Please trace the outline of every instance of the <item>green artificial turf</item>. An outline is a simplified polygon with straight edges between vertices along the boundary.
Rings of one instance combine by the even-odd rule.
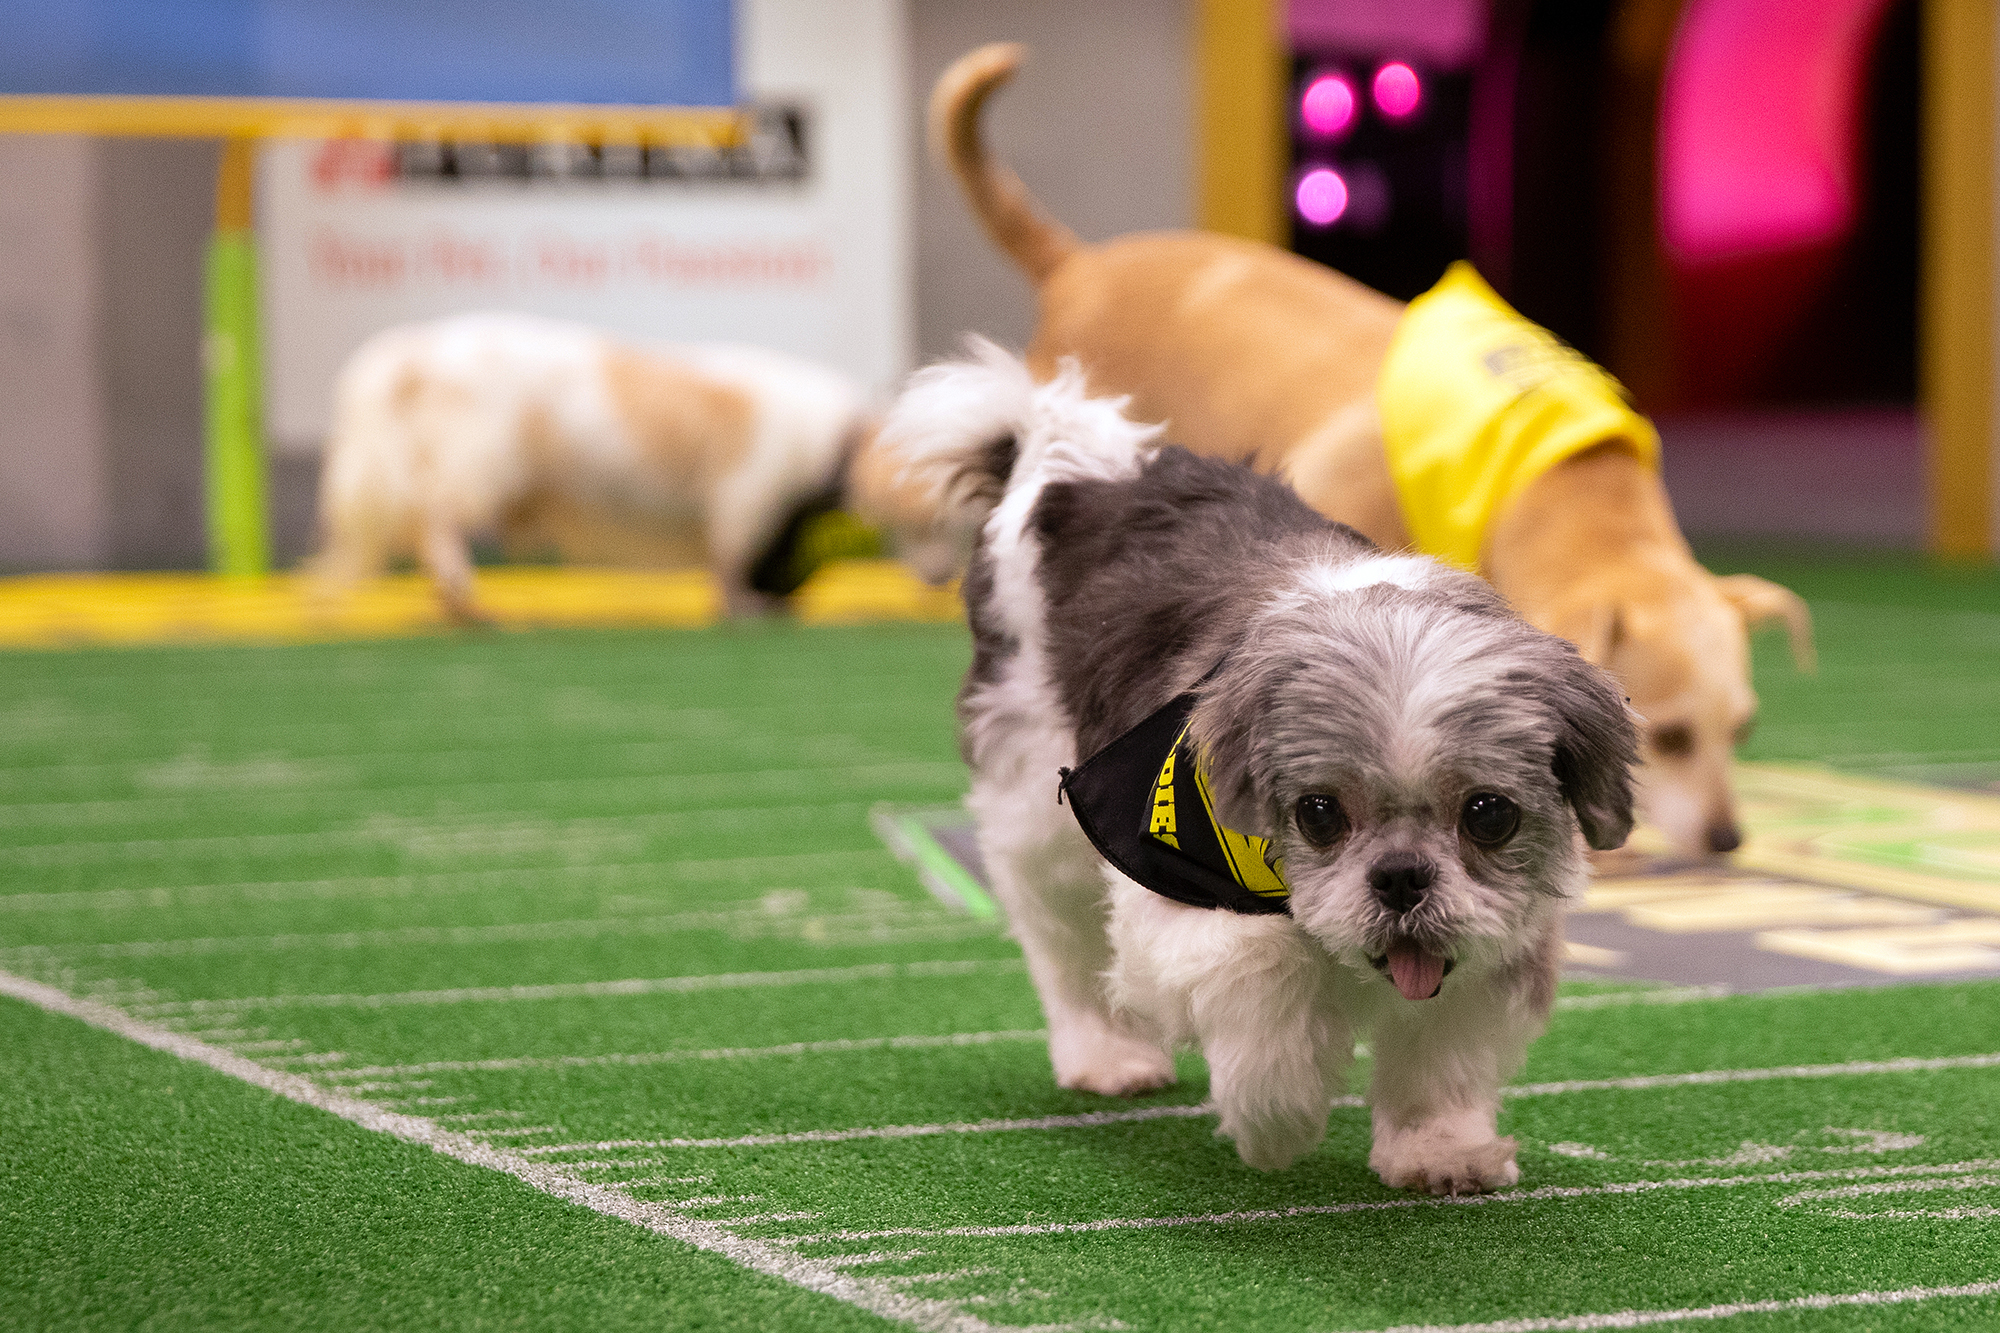
[[[1052,1087],[1032,989],[998,927],[933,901],[870,831],[872,806],[948,804],[963,788],[949,705],[967,649],[957,628],[768,626],[700,632],[491,635],[325,646],[34,653],[0,657],[0,969],[118,1005],[134,1016],[556,1164],[631,1193],[818,1258],[872,1256],[843,1270],[1002,1327],[1340,1330],[1707,1305],[2000,1280],[2000,1066],[1968,1065],[1629,1089],[1548,1090],[1506,1104],[1527,1187],[1566,1187],[1558,1196],[1433,1204],[1383,1189],[1368,1171],[1366,1110],[1337,1109],[1324,1148],[1284,1174],[1250,1172],[1201,1117],[827,1142],[642,1145],[1134,1109]],[[873,1316],[81,1024],[9,1001],[0,1010],[0,1327],[846,1327]],[[1818,615],[1823,674],[1805,681],[1759,645],[1764,718],[1751,755],[1901,772],[2000,759],[1991,686],[2000,626],[1989,579],[1936,575],[1913,563],[1751,565],[1800,588]],[[1520,1079],[1535,1083],[2000,1053],[2000,982],[1561,1009]],[[1729,1329],[1993,1328],[2000,1297],[1734,1316]],[[1205,1094],[1204,1066],[1185,1057],[1180,1085],[1139,1107],[1193,1107]],[[611,995],[577,988],[614,980],[654,983]],[[1927,1188],[1801,1195],[1888,1182]]]
[[[1740,753],[1745,759],[1804,760],[1891,777],[2000,787],[2000,567],[1941,564],[1913,556],[1717,547],[1700,552],[1717,573],[1751,572],[1779,581],[1806,598],[1815,618],[1820,670],[1809,677],[1793,669],[1782,632],[1773,628],[1755,638],[1755,683],[1763,705],[1756,731]]]
[[[882,1328],[886,1322],[524,1188],[497,1174],[469,1168],[64,1018],[10,1002],[0,1005],[0,1252],[0,1325],[11,1329],[418,1328],[673,1329]]]

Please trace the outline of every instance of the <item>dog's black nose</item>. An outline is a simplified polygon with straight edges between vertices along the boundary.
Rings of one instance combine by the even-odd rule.
[[[1372,890],[1384,905],[1398,914],[1406,913],[1418,905],[1436,877],[1436,866],[1428,859],[1412,852],[1394,852],[1382,856],[1369,869],[1369,880]]]
[[[1718,854],[1734,851],[1741,845],[1741,835],[1737,826],[1732,823],[1711,826],[1707,831],[1706,838],[1709,849]]]

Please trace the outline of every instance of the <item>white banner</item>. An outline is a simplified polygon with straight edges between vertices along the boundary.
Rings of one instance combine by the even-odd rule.
[[[912,340],[903,0],[743,0],[738,11],[741,88],[754,102],[798,108],[803,126],[804,174],[797,179],[638,178],[639,163],[606,157],[601,178],[512,178],[489,171],[456,179],[425,173],[420,156],[360,142],[277,143],[262,154],[259,199],[268,430],[275,447],[292,452],[317,450],[329,423],[331,382],[344,357],[373,333],[397,324],[469,310],[519,310],[569,318],[644,338],[754,343],[816,359],[884,391],[908,368]]]

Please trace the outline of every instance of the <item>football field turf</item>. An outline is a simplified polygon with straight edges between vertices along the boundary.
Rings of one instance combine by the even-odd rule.
[[[1863,852],[1893,897],[1924,872],[1947,891],[1923,901],[1960,951],[1931,985],[1907,948],[1869,984],[1826,989],[1662,984],[1579,970],[1504,1104],[1503,1129],[1521,1140],[1519,1189],[1446,1201],[1384,1190],[1367,1170],[1367,1110],[1338,1106],[1325,1145],[1289,1172],[1251,1172],[1213,1132],[1200,1060],[1184,1056],[1176,1089],[1130,1103],[1055,1090],[1020,955],[994,919],[937,899],[877,834],[881,813],[949,807],[965,788],[949,711],[967,644],[952,625],[541,632],[305,646],[139,648],[0,654],[0,991],[0,1326],[17,1327],[1214,1329],[1598,1329],[1715,1321],[1732,1330],[2000,1328],[2000,980],[2000,901],[1983,804],[2000,795],[2000,586],[1888,562],[1756,565],[1800,587],[1819,617],[1822,674],[1795,678],[1776,644],[1759,645],[1763,722],[1745,757],[1962,792],[1943,829]]]

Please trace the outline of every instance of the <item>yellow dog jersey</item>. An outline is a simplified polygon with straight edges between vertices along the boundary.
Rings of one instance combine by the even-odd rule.
[[[1411,302],[1393,336],[1378,385],[1378,402],[1389,466],[1406,524],[1419,550],[1476,571],[1486,532],[1493,521],[1534,479],[1562,460],[1597,444],[1621,440],[1649,469],[1659,467],[1659,439],[1652,425],[1631,407],[1619,382],[1602,369],[1509,307],[1467,262],[1454,263],[1437,285]]]

